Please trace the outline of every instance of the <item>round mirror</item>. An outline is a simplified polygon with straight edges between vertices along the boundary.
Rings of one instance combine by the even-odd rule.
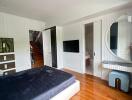
[[[130,16],[124,15],[125,16],[121,16],[119,19],[118,17],[118,20],[111,25],[109,33],[107,36],[107,40],[109,49],[117,56],[127,61],[132,61],[132,16]]]

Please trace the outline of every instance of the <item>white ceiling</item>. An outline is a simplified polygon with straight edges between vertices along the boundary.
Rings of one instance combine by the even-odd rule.
[[[132,0],[0,0],[0,11],[9,13],[14,14],[20,16],[22,16],[27,17],[44,21],[51,24],[58,25],[62,24],[67,23],[74,20],[87,16],[101,11],[114,7],[127,3]]]

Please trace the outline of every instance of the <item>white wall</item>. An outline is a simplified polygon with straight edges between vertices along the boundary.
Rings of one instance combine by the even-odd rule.
[[[106,60],[111,61],[109,60],[114,61],[122,61],[123,63],[123,60],[119,58],[112,54],[112,52],[108,50],[108,46],[106,46],[106,40],[107,42],[106,37],[108,35],[106,35],[109,31],[111,24],[117,20],[117,18],[124,14],[129,13],[127,14],[132,15],[131,13],[132,9],[126,9],[119,11],[118,9],[118,12],[115,12],[105,15],[93,18],[79,22],[66,25],[65,25],[63,29],[64,29],[63,40],[78,39],[80,40],[80,53],[76,54],[77,53],[63,53],[64,67],[66,67],[75,71],[84,73],[85,64],[84,60],[85,56],[84,48],[85,44],[84,39],[84,24],[90,23],[93,22],[100,20],[102,20],[102,38],[101,42],[102,40],[101,46],[103,46],[99,48],[101,48],[101,51],[102,55],[101,53],[102,58],[101,56],[102,61]],[[102,68],[101,73],[101,78],[107,80],[108,78],[108,74],[110,71],[110,70]],[[101,62],[100,63],[101,65]]]
[[[79,53],[63,52],[63,66],[70,69],[74,70],[78,72],[83,73],[83,58],[84,60],[83,55],[83,53],[85,49],[83,45],[83,41],[84,41],[83,37],[82,33],[83,35],[83,28],[85,28],[81,25],[79,24],[81,23],[76,23],[78,24],[72,24],[64,27],[63,30],[64,32],[63,37],[63,41],[70,40],[79,40],[79,46],[80,50],[79,50],[80,52]]]
[[[30,53],[29,36],[29,30],[35,30],[40,31],[45,28],[45,23],[43,22],[38,21],[22,17],[20,17],[13,15],[0,12],[0,37],[3,37],[14,38],[14,46],[15,52],[16,66],[16,70],[19,71],[29,69],[31,68]]]

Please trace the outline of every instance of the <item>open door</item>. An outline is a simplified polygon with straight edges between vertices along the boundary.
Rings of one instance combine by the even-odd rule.
[[[101,51],[102,47],[101,43],[102,39],[101,36],[102,38],[102,26],[101,28],[102,24],[101,20],[98,21],[95,21],[94,24],[94,31],[93,29],[94,33],[94,63],[93,61],[94,67],[94,76],[101,77],[101,69],[102,71],[101,66],[101,60],[102,62],[101,56],[102,52]]]
[[[43,50],[44,54],[44,65],[51,66],[52,66],[52,59],[51,46],[51,33],[50,29],[48,30],[43,31],[43,48],[44,52]]]

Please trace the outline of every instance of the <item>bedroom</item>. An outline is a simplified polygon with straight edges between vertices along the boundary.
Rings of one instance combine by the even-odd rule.
[[[0,38],[13,38],[14,42],[14,48],[15,64],[16,72],[20,72],[24,70],[28,70],[31,69],[30,47],[29,40],[29,30],[42,31],[43,37],[44,65],[52,66],[52,53],[51,44],[49,40],[51,39],[50,32],[50,27],[56,26],[56,46],[57,52],[56,50],[57,59],[55,59],[57,63],[57,69],[64,69],[70,73],[74,74],[81,83],[81,89],[79,93],[73,97],[73,100],[84,99],[84,100],[95,99],[95,100],[99,98],[107,100],[108,99],[116,99],[118,100],[117,95],[122,95],[118,98],[124,99],[131,98],[132,93],[124,93],[108,86],[108,81],[101,81],[104,80],[108,80],[108,76],[111,71],[111,67],[107,68],[102,67],[103,61],[117,61],[121,62],[126,60],[121,59],[112,53],[106,46],[105,40],[109,30],[112,23],[116,22],[118,18],[124,15],[128,15],[131,16],[131,4],[130,0],[101,0],[101,2],[97,0],[87,0],[83,1],[79,0],[75,1],[75,0],[70,1],[64,0],[58,0],[55,2],[48,0],[31,1],[31,0],[26,1],[20,0],[19,1],[15,0],[0,0]],[[86,70],[85,61],[85,25],[90,23],[94,23],[94,32],[99,34],[95,37],[97,41],[94,42],[97,49],[95,49],[95,57],[98,59],[94,60],[94,65],[93,75],[94,77],[84,74]],[[63,52],[63,41],[70,41],[73,40],[79,40],[79,52]],[[88,84],[86,86],[87,90],[84,89],[85,80]],[[89,77],[94,83],[89,83]],[[131,67],[124,70],[131,71]],[[108,91],[104,91],[104,87],[108,89]],[[91,84],[93,88],[88,89]],[[111,92],[117,94],[115,95],[111,94]],[[87,77],[86,80],[82,77]],[[94,92],[94,88],[96,91],[98,92]],[[83,94],[87,91],[89,91],[85,94]],[[70,90],[71,95],[72,90]],[[62,97],[66,95],[65,93]],[[90,94],[93,93],[93,96]],[[106,95],[103,93],[107,93]],[[97,96],[97,98],[94,97]],[[90,5],[91,2],[91,7]],[[78,89],[80,88],[75,88]]]

